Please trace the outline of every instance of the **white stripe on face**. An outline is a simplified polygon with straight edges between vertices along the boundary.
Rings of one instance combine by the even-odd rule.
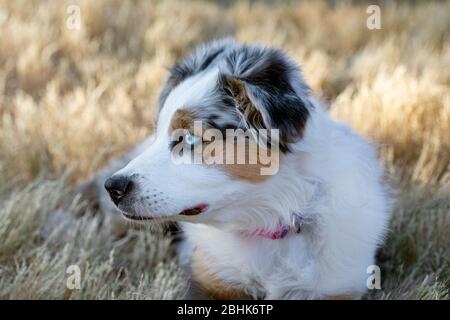
[[[188,108],[206,104],[205,101],[210,96],[216,85],[219,71],[217,67],[214,67],[206,70],[186,79],[173,89],[167,98],[159,115],[157,131],[157,136],[161,137],[169,135],[169,127],[173,114],[180,108]]]

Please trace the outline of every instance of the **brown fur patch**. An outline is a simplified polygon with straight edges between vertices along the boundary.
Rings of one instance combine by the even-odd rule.
[[[196,120],[197,116],[194,110],[190,109],[180,109],[176,111],[172,117],[170,125],[170,130],[173,131],[177,129],[184,129],[193,130],[194,122]]]
[[[248,294],[247,294],[241,289],[228,285],[215,274],[208,269],[208,266],[210,262],[210,257],[200,250],[195,250],[191,259],[191,267],[193,279],[207,295],[215,299],[224,300],[251,299]]]
[[[259,183],[268,179],[271,175],[262,175],[260,171],[264,168],[268,168],[272,165],[278,165],[278,163],[269,163],[270,160],[277,162],[279,161],[279,155],[275,157],[271,157],[271,150],[262,150],[260,146],[251,138],[247,138],[243,135],[237,135],[234,139],[221,137],[222,148],[214,148],[215,153],[214,157],[220,161],[220,163],[212,163],[213,155],[204,152],[206,148],[214,142],[203,141],[202,149],[198,150],[203,152],[200,156],[204,163],[217,166],[221,170],[225,172],[234,179],[245,180],[254,183]],[[198,121],[202,119],[194,110],[188,109],[179,109],[174,114],[171,121],[170,128],[171,132],[180,129],[185,129],[194,135],[194,121]],[[233,150],[234,158],[227,162],[226,154],[227,150]],[[202,132],[207,129],[213,129],[204,122],[202,124]],[[253,157],[254,161],[249,160]]]
[[[253,183],[259,183],[267,180],[271,176],[267,175],[262,175],[260,169],[261,171],[262,166],[256,165],[252,165],[246,164],[248,165],[234,164],[226,164],[221,166],[225,172],[227,172],[232,178],[240,180],[244,180]]]
[[[253,104],[249,98],[244,83],[240,80],[236,79],[232,77],[225,77],[229,89],[231,94],[235,100],[238,106],[240,112],[250,127],[257,128],[265,128],[263,118],[261,114],[258,110]]]
[[[354,300],[359,299],[361,295],[359,293],[355,292],[351,292],[349,293],[345,293],[334,295],[324,297],[323,300]]]
[[[260,183],[270,178],[270,175],[262,175],[261,170],[266,167],[266,168],[271,164],[267,165],[269,158],[261,150],[256,142],[250,140],[245,142],[245,150],[243,155],[242,150],[238,150],[238,142],[225,142],[225,148],[234,148],[234,164],[225,164],[218,166],[231,177],[235,179],[245,180],[254,183]],[[255,155],[256,157],[256,163],[250,163],[250,154]],[[240,157],[246,161],[243,163],[238,163],[238,151],[241,151]],[[278,157],[274,157],[274,161],[278,161]]]

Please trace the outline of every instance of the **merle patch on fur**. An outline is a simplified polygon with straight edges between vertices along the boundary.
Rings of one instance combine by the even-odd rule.
[[[204,70],[224,51],[229,40],[225,40],[221,41],[215,41],[208,44],[199,46],[184,58],[175,64],[173,67],[169,68],[169,76],[160,94],[158,105],[158,114],[163,106],[166,99],[172,90],[185,79],[198,73]]]
[[[216,65],[219,70],[217,87],[206,105],[197,110],[202,110],[202,120],[206,120],[210,125],[221,130],[236,128],[273,129],[280,129],[280,146],[282,151],[289,151],[289,145],[301,139],[312,105],[309,101],[309,89],[304,82],[297,66],[281,50],[254,45],[247,45],[236,43],[231,38],[200,46],[170,69],[171,74],[161,94],[159,108],[163,108],[164,102],[172,89],[185,79]]]

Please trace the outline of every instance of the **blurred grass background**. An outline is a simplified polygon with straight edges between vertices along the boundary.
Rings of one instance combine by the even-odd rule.
[[[389,237],[377,257],[382,271],[382,289],[368,292],[369,299],[449,299],[450,225],[450,1],[380,2],[382,30],[366,29],[367,3],[356,1],[255,2],[251,1],[127,1],[111,0],[81,1],[58,1],[0,0],[0,239],[0,298],[63,299],[110,298],[165,299],[178,298],[186,288],[186,278],[177,265],[169,247],[170,239],[158,232],[131,230],[125,237],[117,237],[107,216],[89,213],[80,218],[73,217],[88,210],[69,192],[75,185],[97,171],[110,159],[119,155],[152,132],[155,103],[166,74],[166,68],[197,44],[214,38],[231,35],[244,42],[259,42],[284,49],[302,66],[306,80],[316,94],[330,105],[330,111],[334,117],[346,122],[369,139],[380,142],[380,157],[387,167],[387,180],[392,185],[396,199]],[[66,268],[72,264],[80,265],[82,273],[81,290],[68,290]],[[67,27],[68,5],[79,5],[81,16],[81,28],[73,31]]]

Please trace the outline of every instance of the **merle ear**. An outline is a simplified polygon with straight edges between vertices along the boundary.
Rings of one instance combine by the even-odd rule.
[[[263,128],[280,130],[280,139],[283,144],[292,143],[298,141],[302,137],[304,128],[309,114],[304,102],[287,82],[276,78],[272,69],[270,73],[264,72],[260,74],[253,74],[253,77],[246,77],[224,76],[223,80],[226,89],[229,94],[234,99],[238,109],[249,127],[257,129]],[[261,77],[267,77],[265,80]]]

